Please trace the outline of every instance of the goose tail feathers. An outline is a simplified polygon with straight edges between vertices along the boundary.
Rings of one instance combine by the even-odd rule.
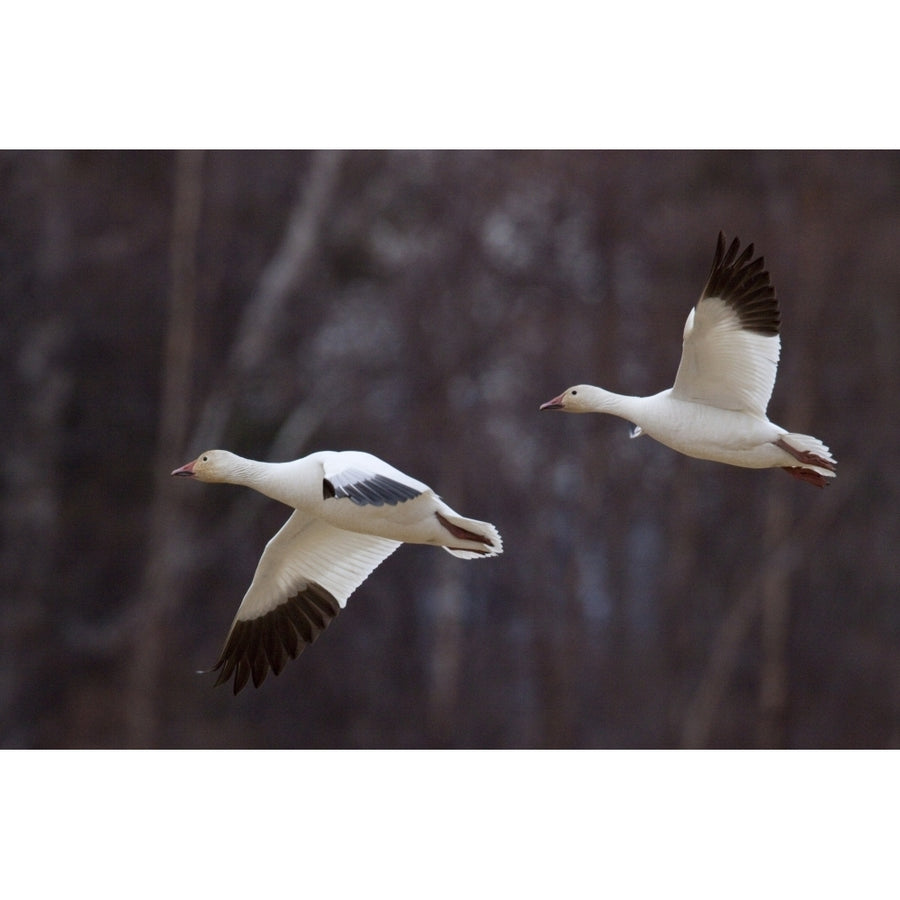
[[[491,523],[465,518],[446,509],[435,514],[444,530],[453,538],[443,547],[450,553],[458,558],[469,559],[493,557],[502,553],[502,540],[498,531]]]

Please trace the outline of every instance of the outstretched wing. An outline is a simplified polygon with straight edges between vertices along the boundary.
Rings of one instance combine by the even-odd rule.
[[[764,416],[774,386],[780,352],[779,314],[776,296],[762,257],[753,260],[753,243],[738,256],[739,240],[735,238],[726,253],[724,235],[720,232],[709,278],[697,304],[688,315],[684,330],[682,355],[671,396],[725,409],[745,411],[760,418]]]
[[[257,567],[253,580],[240,605],[214,670],[222,670],[215,684],[225,683],[234,674],[234,694],[238,693],[252,676],[254,687],[259,687],[270,669],[278,676],[288,660],[295,658],[323,631],[345,605],[349,597],[377,566],[400,546],[400,542],[339,529],[297,510],[268,543]]]

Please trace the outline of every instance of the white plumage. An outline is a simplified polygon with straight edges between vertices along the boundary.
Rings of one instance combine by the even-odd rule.
[[[269,463],[250,460],[222,450],[211,450],[171,473],[207,482],[223,482],[250,487],[296,510],[266,547],[233,622],[221,654],[213,670],[221,669],[216,685],[234,676],[234,694],[241,690],[251,677],[258,688],[270,669],[278,675],[289,658],[294,658],[330,624],[357,586],[403,542],[439,545],[455,556],[468,559],[491,556],[502,553],[502,539],[493,524],[460,517],[427,486],[369,454],[355,451],[338,452],[322,451],[291,462]]]
[[[794,434],[768,420],[765,412],[774,387],[780,351],[779,314],[775,292],[761,256],[753,260],[753,243],[738,256],[740,244],[736,238],[726,252],[724,235],[720,232],[709,278],[698,302],[687,318],[683,335],[682,356],[673,387],[649,397],[622,396],[590,385],[576,385],[539,408],[574,412],[598,412],[616,415],[635,423],[633,438],[645,433],[685,455],[750,468],[782,467],[791,475],[822,488],[835,473],[836,462],[825,444],[810,435]]]

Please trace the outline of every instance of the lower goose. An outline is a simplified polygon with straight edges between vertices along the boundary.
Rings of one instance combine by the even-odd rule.
[[[272,463],[249,460],[223,450],[211,450],[170,473],[204,482],[244,485],[294,508],[292,515],[267,545],[240,606],[213,671],[221,670],[215,685],[229,681],[233,673],[235,695],[251,680],[258,688],[270,669],[278,676],[285,664],[314,640],[346,604],[348,598],[373,570],[404,542],[438,546],[463,559],[495,556],[502,552],[502,540],[494,525],[460,516],[425,485],[369,454],[361,452],[318,452],[292,462]]]
[[[632,438],[644,434],[687,456],[750,468],[781,467],[794,477],[822,488],[835,476],[836,462],[826,445],[809,435],[791,433],[767,419],[766,409],[773,390],[780,353],[779,312],[775,293],[762,257],[753,259],[753,243],[738,256],[740,244],[736,238],[727,249],[724,235],[720,231],[711,271],[698,303],[688,315],[684,330],[682,356],[673,387],[649,397],[623,396],[589,385],[576,385],[539,407],[543,410],[560,410],[576,413],[596,412],[612,414],[635,423]]]

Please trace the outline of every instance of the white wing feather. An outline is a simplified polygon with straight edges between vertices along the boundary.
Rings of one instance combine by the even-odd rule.
[[[778,335],[766,335],[743,329],[736,312],[718,297],[702,299],[688,316],[684,331],[682,356],[672,391],[674,397],[730,410],[740,410],[763,419],[775,382],[780,352],[780,339]]]
[[[400,546],[400,542],[339,529],[319,519],[315,519],[298,510],[294,512],[273,538],[267,543],[251,583],[236,614],[235,621],[256,618],[279,606],[313,582],[325,588],[343,608],[349,597],[374,569]]]

